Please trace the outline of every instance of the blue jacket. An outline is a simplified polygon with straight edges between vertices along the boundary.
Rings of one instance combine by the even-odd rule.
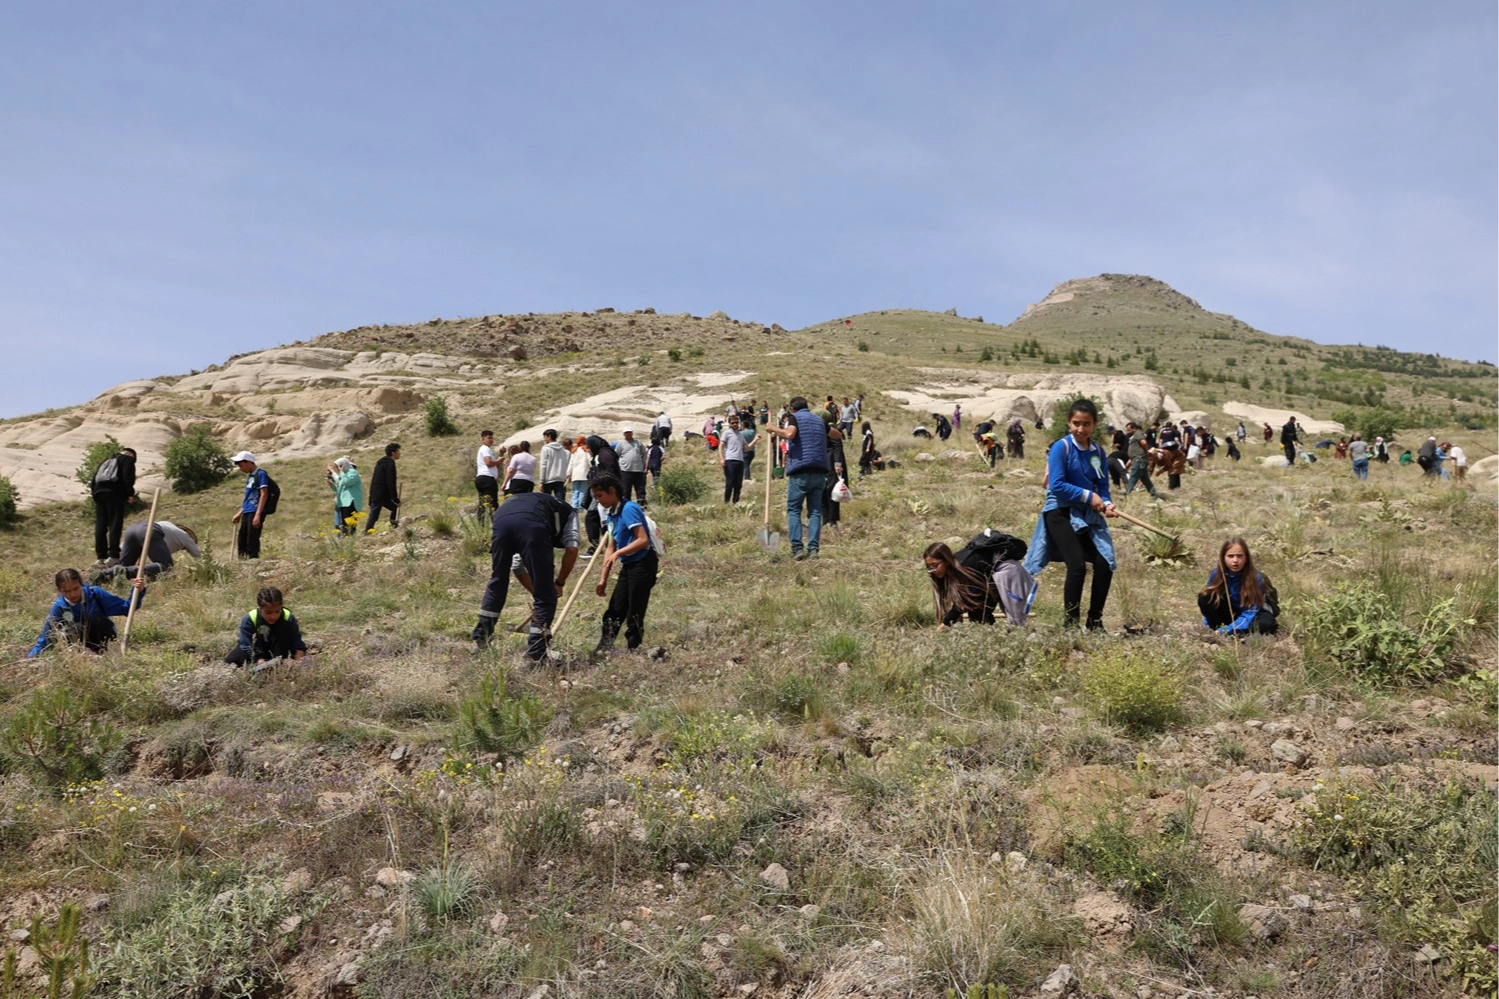
[[[650,529],[643,510],[637,503],[623,499],[620,504],[611,510],[601,510],[601,516],[605,525],[612,535],[616,553],[634,540],[634,527],[639,526],[645,529],[648,537],[652,541]],[[649,543],[644,549],[625,555],[619,556],[618,561],[622,564],[635,564],[653,553],[654,549]]]
[[[1102,448],[1092,441],[1086,450],[1078,448],[1070,434],[1051,445],[1048,451],[1048,486],[1046,499],[1023,564],[1034,577],[1053,559],[1044,522],[1044,513],[1058,508],[1068,510],[1072,529],[1076,533],[1089,532],[1095,548],[1112,569],[1118,569],[1111,534],[1105,517],[1089,505],[1090,494],[1097,493],[1107,502],[1111,502],[1106,456]]]
[[[28,658],[36,657],[53,643],[58,632],[66,632],[71,626],[82,626],[91,619],[104,620],[108,625],[108,634],[112,637],[114,633],[113,623],[107,621],[108,617],[128,615],[129,601],[99,587],[84,585],[80,603],[74,604],[69,602],[60,593],[52,605],[44,622],[38,639],[28,654]],[[143,603],[145,592],[142,588],[136,605]]]
[[[1231,623],[1218,629],[1221,633],[1247,632],[1257,615],[1262,611],[1269,613],[1271,609],[1262,599],[1260,604],[1246,607],[1241,605],[1241,590],[1243,579],[1243,573],[1226,572],[1230,611],[1236,615]],[[1218,569],[1210,571],[1208,587],[1220,586]],[[1263,595],[1266,585],[1263,575],[1255,573]],[[1205,617],[1203,621],[1204,626],[1211,626]]]
[[[828,459],[827,424],[820,416],[808,409],[802,409],[791,414],[797,428],[796,436],[789,441],[786,475],[806,472],[827,473],[830,469]]]

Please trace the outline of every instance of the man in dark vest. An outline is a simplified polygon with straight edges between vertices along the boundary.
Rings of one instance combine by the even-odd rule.
[[[810,411],[806,399],[798,395],[790,401],[791,418],[784,427],[767,427],[767,432],[789,441],[786,467],[788,532],[794,559],[799,560],[819,555],[823,494],[829,469],[827,440],[842,440],[842,435],[831,419]],[[807,539],[803,546],[801,511],[804,503],[807,508]]]
[[[578,556],[579,537],[577,511],[566,503],[547,493],[532,492],[512,495],[493,515],[491,544],[492,570],[482,601],[478,621],[471,634],[480,650],[487,647],[505,603],[513,559],[517,556],[530,578],[533,606],[528,632],[527,658],[537,662],[546,656],[550,625],[556,610],[558,595],[572,571]],[[561,569],[554,577],[553,548],[565,549]]]

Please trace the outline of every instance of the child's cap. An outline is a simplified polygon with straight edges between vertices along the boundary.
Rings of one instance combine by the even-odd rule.
[[[257,463],[256,455],[246,450],[237,453],[231,458],[231,462],[235,464],[246,462]]]

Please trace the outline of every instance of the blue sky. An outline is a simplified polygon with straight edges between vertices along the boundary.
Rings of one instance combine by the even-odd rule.
[[[873,308],[949,308],[1007,323],[1061,280],[1104,272],[1146,273],[1269,332],[1496,360],[1496,284],[1496,6],[1488,3],[866,3],[503,3],[5,4],[0,18],[0,335],[8,357],[0,417],[81,402],[118,381],[198,369],[234,354],[355,326],[491,313],[646,306],[799,326]]]

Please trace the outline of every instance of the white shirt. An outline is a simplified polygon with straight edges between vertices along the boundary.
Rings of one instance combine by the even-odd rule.
[[[1456,466],[1467,466],[1467,461],[1465,453],[1459,445],[1453,445],[1448,456],[1454,462]]]
[[[511,481],[517,480],[535,482],[535,473],[537,466],[537,460],[535,455],[525,452],[518,452],[509,459],[509,466],[511,470]]]
[[[476,458],[476,475],[498,478],[498,468],[489,466],[486,459],[492,461],[494,457],[493,450],[487,445],[481,445],[478,450]]]

